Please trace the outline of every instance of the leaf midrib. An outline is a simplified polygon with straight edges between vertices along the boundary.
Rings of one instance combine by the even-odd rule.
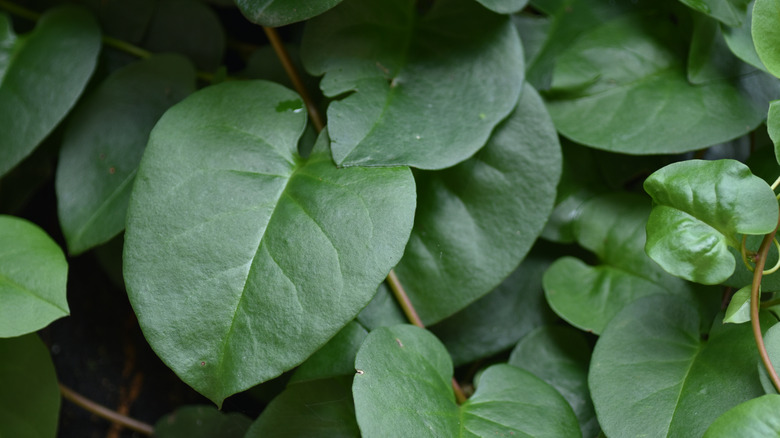
[[[10,278],[0,273],[0,284],[5,283],[22,292],[26,295],[30,296],[40,301],[61,311],[63,314],[68,315],[69,311],[61,307],[59,304],[49,300],[44,297],[39,295],[34,291],[27,288],[14,281]]]

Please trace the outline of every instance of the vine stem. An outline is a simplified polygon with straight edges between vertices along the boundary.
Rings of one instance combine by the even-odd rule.
[[[60,391],[63,397],[80,407],[96,415],[127,428],[143,434],[151,436],[154,432],[154,427],[148,424],[123,415],[84,397],[61,383],[59,385]]]
[[[769,234],[765,235],[758,252],[758,256],[751,286],[750,311],[752,328],[757,347],[762,361],[771,380],[776,389],[780,392],[780,380],[770,359],[764,343],[763,335],[761,331],[759,316],[760,298],[760,287],[764,268],[770,247],[777,232],[777,227]],[[778,218],[778,226],[780,226],[780,218]]]

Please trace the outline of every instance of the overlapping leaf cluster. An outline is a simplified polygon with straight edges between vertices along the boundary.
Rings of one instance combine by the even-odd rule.
[[[222,414],[209,407],[184,407],[157,425],[158,436],[461,436],[736,436],[777,427],[774,390],[763,373],[750,327],[744,323],[747,297],[739,292],[724,316],[725,287],[749,286],[756,243],[778,225],[778,203],[769,183],[778,176],[780,129],[780,1],[706,0],[701,1],[515,0],[236,0],[235,6],[257,26],[290,26],[290,50],[315,103],[294,92],[268,48],[257,49],[239,73],[222,70],[225,32],[211,5],[181,0],[147,0],[129,12],[120,1],[47,9],[27,35],[13,32],[25,19],[0,13],[0,194],[6,214],[37,188],[29,168],[39,149],[59,151],[55,179],[59,222],[70,257],[123,238],[123,280],[143,334],[162,361],[185,382],[215,403],[286,374],[287,384],[256,419]],[[66,298],[67,258],[45,231],[19,217],[0,215],[0,357],[0,387],[0,434],[54,436],[59,401],[54,370],[36,331],[69,312]],[[393,269],[427,329],[409,326],[384,280]],[[760,315],[770,354],[778,358],[777,317],[771,308]],[[316,133],[306,112],[309,103],[325,111],[326,129]],[[778,279],[767,274],[761,285],[766,296],[780,290]],[[452,378],[467,384],[468,401],[457,403]],[[22,368],[41,377],[18,380]],[[142,55],[136,60],[116,48]]]

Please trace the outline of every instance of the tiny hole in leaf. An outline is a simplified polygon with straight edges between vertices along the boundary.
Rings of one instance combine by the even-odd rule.
[[[201,366],[205,366],[206,362],[204,361],[203,360],[200,364]]]

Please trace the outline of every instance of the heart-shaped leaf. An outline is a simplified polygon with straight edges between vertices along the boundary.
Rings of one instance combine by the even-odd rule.
[[[160,357],[186,382],[219,405],[225,397],[276,376],[302,362],[347,324],[371,299],[378,286],[401,255],[411,229],[415,201],[414,184],[409,168],[337,169],[331,162],[327,134],[321,135],[310,157],[304,161],[295,150],[306,120],[301,99],[283,86],[263,81],[228,82],[201,90],[168,110],[155,127],[140,166],[129,205],[124,257],[124,270],[128,294],[146,338]]]
[[[644,183],[644,188],[654,201],[654,206],[647,224],[647,254],[667,271],[682,278],[705,284],[718,284],[729,278],[734,271],[735,261],[727,247],[740,248],[741,240],[737,234],[760,235],[770,233],[778,224],[778,205],[773,192],[766,182],[752,174],[746,165],[733,160],[704,161],[700,160],[690,160],[669,165],[652,174]]]
[[[347,96],[330,104],[327,112],[334,160],[342,166],[364,165],[368,166],[409,165],[426,169],[439,169],[449,167],[468,158],[484,145],[494,127],[512,111],[520,94],[524,74],[522,50],[518,35],[508,17],[494,14],[472,0],[438,0],[424,16],[418,18],[415,0],[346,0],[334,9],[308,22],[303,38],[302,58],[308,71],[315,75],[324,75],[320,85],[326,97]]]
[[[0,337],[13,337],[36,331],[46,326],[53,321],[69,314],[66,291],[68,264],[60,247],[39,227],[25,220],[16,217],[0,215],[0,303]]]
[[[777,49],[780,45],[780,26],[778,26],[778,18],[780,15],[780,0],[756,0],[753,8],[752,35],[756,51],[762,62],[773,75],[780,77],[780,54]]]
[[[158,438],[210,438],[218,436],[224,438],[243,438],[252,421],[244,415],[239,413],[224,413],[211,406],[184,406],[158,420],[155,425],[154,436]]]
[[[780,436],[780,395],[767,395],[741,403],[723,414],[707,429],[704,438],[731,438],[735,437],[746,438],[760,438],[774,436]]]
[[[750,321],[750,300],[751,286],[745,286],[734,293],[725,312],[723,323],[742,323]]]
[[[451,383],[453,367],[444,346],[429,332],[414,326],[401,325],[379,328],[371,332],[358,353],[355,364],[357,371],[352,385],[358,422],[363,437],[396,437],[441,436],[478,437],[508,435],[543,437],[580,437],[579,427],[571,408],[561,395],[550,386],[527,372],[506,364],[493,365],[482,373],[477,384],[477,391],[461,406],[456,406]]]
[[[560,133],[577,142],[601,149],[632,154],[676,153],[701,148],[730,140],[750,132],[763,121],[769,99],[776,96],[779,89],[776,81],[734,59],[740,74],[735,78],[715,80],[699,85],[690,84],[686,75],[685,56],[689,38],[680,24],[666,17],[675,16],[669,10],[655,13],[638,13],[601,23],[584,33],[556,59],[551,88],[547,95],[548,108]]]
[[[649,200],[645,197],[627,193],[614,193],[596,197],[586,202],[582,207],[574,227],[574,233],[579,244],[597,255],[600,263],[593,267],[572,256],[562,257],[552,264],[543,277],[543,285],[548,303],[557,314],[573,325],[583,330],[600,333],[612,317],[627,304],[643,296],[655,294],[690,294],[691,290],[684,281],[667,274],[644,253],[645,226],[650,208]]]
[[[0,385],[0,437],[28,437],[53,438],[57,436],[57,430],[60,405],[60,393],[54,367],[47,348],[35,333],[24,336],[5,339],[0,339]]]
[[[130,65],[109,76],[74,112],[68,123],[61,150],[56,179],[59,219],[71,254],[75,255],[109,240],[124,229],[127,205],[134,178],[151,130],[165,110],[195,90],[195,69],[187,59],[176,55],[159,55]]]
[[[73,6],[66,6],[50,10],[42,16],[33,32],[23,37],[17,37],[13,32],[10,19],[0,12],[0,145],[0,177],[28,155],[61,121],[78,99],[94,70],[101,45],[99,28],[92,17],[86,10]]]
[[[729,26],[736,27],[742,24],[747,14],[747,7],[751,0],[679,0],[684,4],[698,11],[708,15],[720,21]]]
[[[343,0],[235,0],[237,5],[247,19],[259,25],[271,27],[278,27],[305,20],[318,15],[339,4]]]
[[[764,394],[754,369],[756,358],[755,346],[750,325],[721,324],[721,318],[716,318],[707,339],[701,339],[699,317],[694,307],[684,300],[668,296],[658,295],[640,299],[623,309],[609,324],[596,344],[590,366],[589,383],[600,425],[607,436],[700,436],[718,416],[740,403]],[[771,319],[765,314],[764,321]]]
[[[415,308],[426,324],[434,323],[460,310],[492,290],[517,267],[541,231],[551,211],[561,167],[560,147],[551,121],[540,98],[530,85],[526,85],[515,112],[497,127],[486,146],[470,159],[450,169],[415,173],[419,199],[414,228],[403,257],[395,269]]]
[[[600,430],[587,384],[588,367],[591,355],[591,348],[582,332],[567,326],[543,326],[536,329],[524,337],[513,350],[508,361],[509,364],[526,370],[548,383],[561,393],[571,406],[578,418],[583,437],[595,437]]]

